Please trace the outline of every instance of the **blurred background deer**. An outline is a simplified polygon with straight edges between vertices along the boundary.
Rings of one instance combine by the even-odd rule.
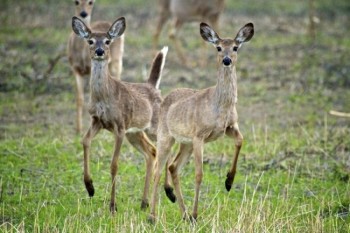
[[[182,63],[187,64],[186,54],[185,56],[182,46],[178,38],[179,33],[178,32],[184,23],[190,22],[194,21],[201,22],[201,21],[210,23],[215,30],[218,30],[219,18],[224,8],[225,0],[158,0],[159,14],[158,22],[154,36],[154,48],[158,45],[160,35],[163,27],[170,17],[172,20],[169,35],[170,38],[173,42],[176,51]]]

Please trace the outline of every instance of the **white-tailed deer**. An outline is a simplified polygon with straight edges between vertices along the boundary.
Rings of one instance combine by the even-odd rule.
[[[158,0],[159,10],[159,17],[155,34],[154,35],[154,47],[158,46],[159,39],[162,29],[164,25],[171,16],[172,20],[172,23],[170,31],[169,36],[173,41],[176,51],[181,61],[186,64],[187,63],[185,54],[184,53],[180,42],[177,37],[178,31],[184,23],[194,21],[208,21],[212,26],[216,30],[218,30],[218,25],[219,17],[224,8],[224,4],[225,0],[162,0]]]
[[[111,172],[112,186],[110,204],[110,209],[112,213],[116,210],[115,197],[115,188],[116,184],[115,180],[118,168],[118,161],[121,145],[125,135],[130,143],[145,156],[147,170],[141,208],[146,208],[148,205],[148,198],[149,186],[152,175],[156,153],[156,147],[150,142],[149,137],[155,139],[157,131],[158,117],[160,106],[162,100],[158,88],[168,48],[166,47],[156,55],[152,65],[148,83],[128,83],[113,79],[109,73],[108,62],[110,55],[110,47],[114,39],[123,35],[126,25],[123,17],[116,20],[107,31],[91,31],[87,25],[77,17],[73,17],[72,22],[72,26],[73,30],[79,37],[84,38],[89,46],[89,54],[91,58],[91,66],[90,95],[89,112],[91,116],[91,124],[87,132],[83,138],[84,160],[84,180],[86,188],[90,196],[94,196],[94,189],[89,168],[89,151],[92,139],[101,129],[105,129],[113,133],[115,138],[115,146],[111,164]]]
[[[69,38],[67,49],[69,62],[76,80],[76,105],[77,109],[76,122],[76,129],[77,133],[80,133],[82,129],[82,120],[84,101],[84,77],[89,77],[91,69],[91,64],[89,52],[89,48],[85,41],[77,36],[72,32]],[[109,69],[114,79],[119,79],[122,71],[122,60],[124,48],[124,36],[121,36],[111,44],[111,53],[109,61]],[[72,2],[75,4],[75,16],[80,18],[88,27],[90,27],[91,15],[95,0],[76,0]],[[92,30],[97,31],[107,31],[111,25],[109,22],[101,21],[97,21],[91,25]]]
[[[221,39],[215,31],[205,23],[200,23],[200,34],[204,40],[214,45],[218,51],[216,60],[218,69],[217,83],[216,86],[201,90],[185,89],[185,88],[173,90],[162,102],[159,118],[157,141],[157,159],[155,171],[154,185],[151,203],[151,210],[149,218],[151,222],[155,222],[155,215],[156,205],[158,198],[158,188],[161,172],[168,160],[171,147],[176,142],[180,143],[180,148],[178,153],[168,168],[171,175],[181,212],[185,218],[189,218],[194,220],[197,218],[200,187],[202,181],[203,171],[203,147],[205,143],[215,140],[224,135],[227,135],[235,140],[235,150],[233,158],[233,163],[225,181],[226,190],[230,191],[235,176],[238,156],[243,142],[243,137],[239,131],[238,120],[238,115],[236,110],[237,94],[237,79],[236,72],[237,52],[243,43],[248,41],[254,36],[254,27],[252,23],[248,23],[238,31],[238,33],[234,39]],[[195,192],[194,205],[192,215],[188,215],[186,209],[181,192],[180,183],[179,172],[182,167],[189,158],[193,151],[194,155],[195,173]],[[174,196],[170,185],[166,183],[167,196]]]

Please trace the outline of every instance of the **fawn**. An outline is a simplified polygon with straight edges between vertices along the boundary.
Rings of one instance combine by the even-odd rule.
[[[185,64],[187,63],[186,57],[184,53],[180,42],[177,37],[178,31],[184,23],[194,21],[209,21],[212,26],[215,30],[218,30],[218,25],[219,17],[222,12],[224,8],[224,4],[225,0],[190,0],[192,1],[184,0],[159,0],[159,16],[155,34],[154,35],[154,47],[158,46],[159,37],[161,33],[162,29],[164,25],[171,16],[172,18],[172,23],[170,32],[169,36],[173,41],[177,53],[181,61]]]
[[[254,27],[252,23],[248,23],[238,31],[238,33],[234,39],[221,39],[215,31],[210,26],[205,23],[200,23],[200,34],[204,40],[214,45],[218,51],[216,60],[218,69],[217,83],[216,86],[201,90],[197,90],[182,88],[173,90],[162,102],[160,111],[157,140],[157,160],[154,175],[154,185],[151,202],[151,211],[149,217],[150,222],[155,222],[155,217],[156,203],[158,199],[158,188],[161,172],[167,162],[172,145],[176,142],[180,143],[180,148],[178,153],[168,168],[174,185],[176,197],[174,196],[172,188],[169,183],[165,185],[165,189],[169,198],[174,202],[177,198],[183,217],[193,220],[197,220],[199,195],[203,174],[203,147],[205,143],[215,140],[224,135],[234,138],[235,142],[235,150],[233,158],[233,163],[225,181],[225,187],[229,192],[235,176],[238,156],[243,142],[243,137],[239,130],[238,121],[238,116],[236,108],[237,96],[237,77],[236,72],[237,52],[243,43],[248,41],[254,36]],[[186,209],[182,195],[180,184],[179,172],[192,153],[194,153],[195,175],[195,192],[194,205],[192,215],[188,215]]]
[[[148,83],[128,83],[113,79],[110,74],[108,67],[108,62],[111,52],[110,48],[114,40],[123,35],[126,25],[124,17],[117,19],[107,31],[92,31],[83,21],[76,17],[72,18],[72,26],[73,30],[79,37],[84,38],[89,46],[89,54],[91,58],[90,103],[89,106],[89,112],[91,116],[91,124],[82,141],[84,152],[84,180],[86,188],[90,196],[94,196],[94,189],[89,168],[89,150],[93,137],[102,129],[106,129],[114,134],[115,140],[114,151],[111,164],[111,176],[112,184],[110,204],[110,210],[113,214],[116,209],[115,198],[115,190],[116,184],[115,180],[118,168],[118,161],[121,145],[125,135],[129,142],[138,150],[143,153],[145,157],[147,170],[141,208],[146,208],[148,205],[148,198],[149,186],[155,161],[156,149],[149,139],[155,139],[157,131],[158,117],[160,106],[162,100],[158,88],[168,48],[164,47],[156,56],[152,65]]]
[[[89,52],[89,48],[85,41],[72,32],[69,38],[67,49],[68,59],[76,80],[76,106],[77,110],[76,123],[76,132],[81,134],[82,126],[82,120],[84,101],[84,77],[88,76],[90,75],[91,65]],[[111,44],[111,55],[109,61],[109,69],[114,79],[119,79],[122,71],[122,60],[124,48],[124,37],[123,35]],[[95,0],[74,0],[75,8],[75,16],[80,18],[86,25],[90,27],[91,16]],[[110,22],[98,21],[91,25],[91,28],[95,31],[107,31],[110,26]]]

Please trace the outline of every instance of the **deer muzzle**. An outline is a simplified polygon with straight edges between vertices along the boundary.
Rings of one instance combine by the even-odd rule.
[[[86,18],[88,15],[86,11],[82,11],[80,14],[80,15],[82,18]]]
[[[97,48],[95,51],[95,55],[99,57],[103,56],[105,53],[105,51],[101,48]]]
[[[224,66],[229,66],[233,63],[232,62],[231,58],[230,58],[226,56],[225,56],[223,60],[222,59],[222,64],[223,62]]]

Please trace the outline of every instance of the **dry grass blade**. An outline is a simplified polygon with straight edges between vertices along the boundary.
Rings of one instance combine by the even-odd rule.
[[[341,112],[332,110],[331,109],[330,114],[335,116],[342,117],[350,118],[350,113]]]

